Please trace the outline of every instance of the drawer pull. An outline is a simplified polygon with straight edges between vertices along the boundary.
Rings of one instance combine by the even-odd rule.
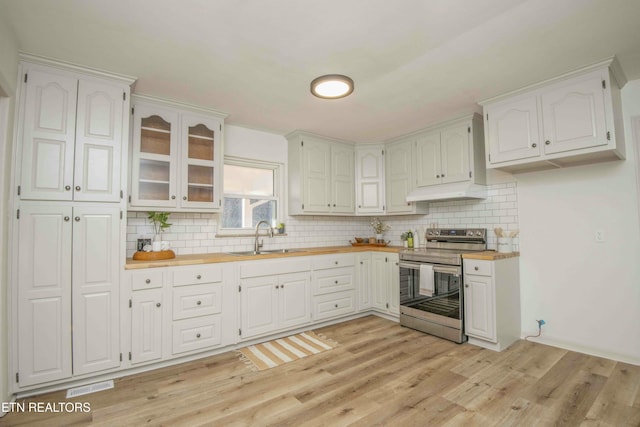
[[[474,268],[475,271],[478,271],[479,269],[478,265],[477,267],[476,265]]]
[[[279,289],[279,285],[276,285],[276,289]]]
[[[147,278],[145,282],[147,283],[145,284],[150,284],[151,282],[152,281],[148,278],[148,280]]]
[[[75,189],[77,191],[81,191],[81,187],[80,186],[76,186]]]
[[[199,273],[196,277],[199,281],[202,277]]]
[[[467,284],[465,284],[465,288],[469,288],[469,285]]]
[[[199,299],[196,304],[199,306],[200,304],[201,306],[201,302]]]
[[[336,307],[334,308],[338,308],[338,304],[333,305]]]
[[[200,338],[201,336],[201,334],[199,333],[197,333],[196,338]]]
[[[159,301],[157,304],[156,302],[156,307],[161,307],[161,303]]]
[[[336,281],[333,283],[338,284],[339,283],[338,280],[334,280]]]
[[[335,261],[335,265],[338,265],[340,263],[337,261]]]

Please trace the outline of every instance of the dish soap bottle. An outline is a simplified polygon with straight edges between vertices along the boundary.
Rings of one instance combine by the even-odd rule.
[[[414,247],[413,233],[410,230],[407,234],[407,244],[409,249],[415,248]]]

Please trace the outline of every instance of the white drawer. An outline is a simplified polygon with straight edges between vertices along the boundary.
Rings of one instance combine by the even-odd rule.
[[[313,262],[313,269],[316,270],[336,268],[342,267],[355,266],[355,254],[333,254],[331,255],[323,255],[314,257]]]
[[[163,286],[163,269],[146,269],[144,270],[138,271],[130,273],[131,275],[131,282],[132,290],[142,290],[147,289],[158,288]]]
[[[354,279],[355,271],[354,267],[343,267],[326,270],[320,270],[314,273],[314,294],[317,295],[342,291],[355,290],[355,283]]]
[[[347,315],[355,312],[355,291],[344,291],[335,293],[318,296],[313,298],[313,306],[314,320],[318,320]]]
[[[244,262],[240,264],[240,277],[242,278],[257,277],[310,271],[311,267],[310,257],[293,257],[285,259],[278,259],[260,260]]]
[[[484,260],[464,259],[464,273],[467,275],[472,275],[493,276],[493,262]]]
[[[211,283],[211,284],[185,286],[181,287],[177,287],[173,289],[173,320],[176,320],[208,315],[217,314],[221,312],[222,293],[222,284]]]
[[[175,268],[173,271],[173,286],[179,286],[205,283],[222,282],[222,270],[221,266],[203,265],[204,266],[185,267]]]
[[[217,346],[221,344],[221,316],[209,316],[183,320],[173,322],[173,344],[172,348],[173,354],[181,353],[195,350],[199,350]]]

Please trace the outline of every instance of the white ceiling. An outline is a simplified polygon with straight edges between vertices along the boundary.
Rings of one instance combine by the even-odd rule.
[[[616,55],[628,79],[640,79],[640,0],[195,0],[0,0],[0,11],[13,28],[21,51],[138,77],[135,91],[204,106],[228,113],[227,123],[285,134],[296,129],[357,142],[378,142],[419,129],[433,123],[480,110],[476,102]],[[342,100],[319,100],[309,93],[309,83],[314,77],[330,73],[347,74],[355,80],[355,92]]]

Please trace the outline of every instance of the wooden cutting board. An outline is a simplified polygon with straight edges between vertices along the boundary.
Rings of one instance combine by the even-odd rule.
[[[165,250],[167,251],[151,252],[138,251],[133,254],[133,260],[142,260],[146,261],[157,260],[161,260],[172,259],[176,257],[175,253],[171,250]]]

